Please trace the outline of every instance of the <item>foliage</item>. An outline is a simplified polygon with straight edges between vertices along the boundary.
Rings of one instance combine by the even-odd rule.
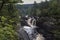
[[[21,3],[21,0],[0,0],[0,5],[1,3],[0,8],[0,40],[18,40],[17,36],[16,27],[17,29],[17,24],[19,21],[19,16],[18,11],[15,6],[15,4],[19,2],[20,1]]]
[[[44,32],[46,36],[45,37],[47,36],[47,37],[49,37],[49,39],[47,38],[47,40],[60,40],[60,0],[50,0],[50,1],[47,1],[47,0],[45,2],[42,2],[40,4],[36,4],[36,1],[32,9],[32,13],[31,14],[33,14],[33,16],[38,16],[40,18],[37,20],[37,24],[40,28],[43,29],[45,32]],[[52,34],[53,36],[52,37],[53,39],[50,38],[49,36],[47,36],[47,33],[48,35]],[[40,29],[39,30],[40,31]],[[46,33],[46,32],[48,32]],[[42,27],[41,26],[42,26]]]

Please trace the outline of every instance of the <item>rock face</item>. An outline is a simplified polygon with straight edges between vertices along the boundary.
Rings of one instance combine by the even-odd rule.
[[[38,34],[37,36],[36,34],[36,40],[45,40],[45,39],[42,34]]]

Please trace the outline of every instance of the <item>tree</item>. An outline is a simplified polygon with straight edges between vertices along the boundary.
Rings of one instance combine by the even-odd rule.
[[[60,28],[60,21],[59,23],[60,17],[60,11],[59,13],[60,9],[60,3],[59,5],[60,1],[60,0],[51,0],[50,3],[50,8],[49,12],[50,10],[49,15],[53,17],[56,21],[54,22],[57,27],[56,30],[52,31],[54,34],[55,40],[60,40],[60,30],[59,32]]]
[[[36,1],[34,1],[34,5],[32,9],[32,15],[35,16],[36,16],[37,8],[38,7]]]
[[[38,21],[39,21],[39,25],[41,24],[43,28],[46,30],[46,29],[49,30],[48,32],[53,33],[53,37],[52,37],[53,39],[51,39],[51,40],[60,40],[60,31],[59,31],[60,30],[60,22],[59,21],[60,20],[60,12],[59,11],[60,11],[60,4],[59,3],[60,3],[60,1],[59,0],[50,0],[49,2],[46,1],[46,2],[42,2],[42,3],[40,3],[40,11],[41,11],[40,17]],[[45,4],[48,3],[48,5]],[[49,33],[48,33],[49,34]],[[49,40],[50,40],[50,39]]]
[[[34,14],[36,16],[37,14],[39,14],[39,20],[37,20],[38,23],[37,24],[40,28],[38,31],[40,31],[41,32],[40,29],[43,29],[45,31],[41,33],[46,34],[44,35],[47,38],[47,40],[60,40],[60,21],[59,20],[60,20],[60,0],[50,0],[50,1],[41,2],[40,4],[36,4],[36,6],[33,7],[34,8],[34,10],[32,14]],[[36,6],[38,7],[36,8]],[[49,37],[48,39],[47,37]],[[38,6],[37,5],[38,5]],[[38,12],[37,11],[38,11]],[[39,13],[40,12],[40,13]],[[50,35],[51,35],[51,36]],[[52,36],[53,35],[53,36]],[[51,38],[50,38],[51,37]],[[53,39],[52,39],[53,38]]]
[[[17,6],[15,4],[19,2],[21,2],[21,0],[0,0],[0,40],[18,40],[18,38],[16,34],[17,33],[16,30],[17,24],[19,21],[19,16],[18,11],[15,6]]]

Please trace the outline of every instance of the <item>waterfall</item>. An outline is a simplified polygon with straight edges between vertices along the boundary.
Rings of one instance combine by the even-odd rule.
[[[28,34],[31,40],[44,40],[44,39],[43,35],[38,33],[35,29],[36,27],[37,29],[36,22],[36,18],[35,20],[33,16],[33,18],[29,17],[28,21],[27,19],[26,21],[29,26],[23,26],[23,28]]]

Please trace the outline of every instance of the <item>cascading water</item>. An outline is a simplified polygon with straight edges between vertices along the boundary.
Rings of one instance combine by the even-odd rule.
[[[26,21],[29,26],[23,26],[23,28],[27,33],[30,39],[31,40],[45,40],[45,38],[43,37],[44,36],[40,34],[34,29],[38,27],[36,25],[36,21],[33,17],[29,17],[27,21],[26,19]]]

